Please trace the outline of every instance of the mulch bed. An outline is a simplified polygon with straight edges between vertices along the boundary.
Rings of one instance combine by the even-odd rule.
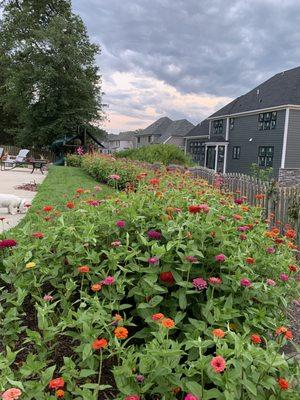
[[[24,190],[34,192],[36,192],[38,188],[38,184],[34,181],[33,183],[27,183],[14,187],[15,189],[20,190]]]

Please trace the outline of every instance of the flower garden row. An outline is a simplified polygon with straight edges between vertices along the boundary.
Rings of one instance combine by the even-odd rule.
[[[268,231],[266,222],[261,221],[260,209],[248,206],[243,198],[238,199],[186,174],[162,171],[147,171],[144,166],[107,157],[84,156],[80,160],[71,158],[68,163],[75,162],[97,179],[116,188],[116,196],[99,199],[100,188],[97,184],[94,193],[88,193],[82,188],[69,194],[63,209],[49,203],[38,212],[34,222],[26,224],[14,237],[0,240],[2,262],[1,279],[1,336],[3,347],[0,356],[0,389],[3,399],[64,399],[172,400],[299,399],[299,368],[292,355],[285,355],[282,350],[293,345],[293,335],[284,312],[291,302],[298,299],[298,267],[295,257],[294,231],[287,226],[283,236],[276,227]]]

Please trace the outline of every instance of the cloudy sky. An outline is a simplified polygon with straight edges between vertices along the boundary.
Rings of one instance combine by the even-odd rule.
[[[300,0],[73,0],[74,11],[82,17],[87,26],[91,39],[102,46],[102,54],[97,58],[103,78],[104,102],[108,104],[106,130],[113,132],[142,128],[162,116],[168,116],[174,119],[186,118],[196,124],[232,99],[246,92],[275,73],[300,65]]]

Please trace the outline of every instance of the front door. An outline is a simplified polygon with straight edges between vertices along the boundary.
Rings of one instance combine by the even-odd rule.
[[[206,166],[207,168],[211,169],[215,169],[215,165],[216,151],[216,146],[208,146],[207,149]]]

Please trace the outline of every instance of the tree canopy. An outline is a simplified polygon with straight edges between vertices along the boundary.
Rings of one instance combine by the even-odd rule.
[[[1,121],[0,129],[4,123],[3,131],[8,135],[13,135],[19,144],[25,145],[46,146],[58,138],[76,133],[80,127],[89,125],[95,120],[102,119],[101,90],[101,80],[95,59],[100,50],[99,46],[91,43],[88,36],[87,31],[81,18],[73,13],[70,0],[6,0],[1,2],[3,12],[0,24],[0,98],[0,117]]]

